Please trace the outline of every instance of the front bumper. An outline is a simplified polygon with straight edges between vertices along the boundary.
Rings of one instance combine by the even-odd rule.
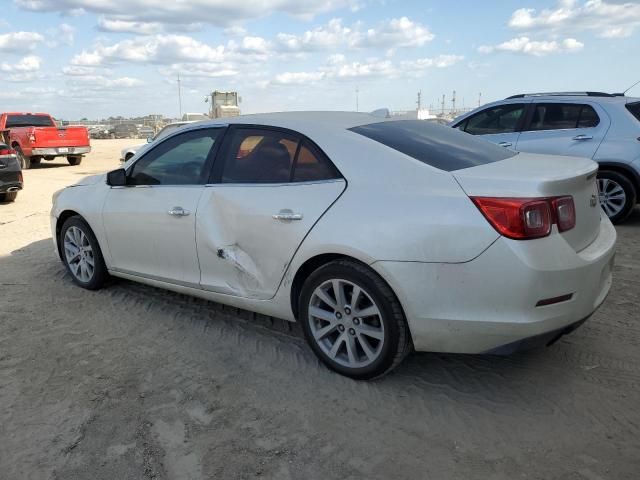
[[[33,148],[30,153],[34,156],[50,156],[73,155],[77,155],[86,154],[91,151],[91,146],[86,146],[82,147],[67,147],[45,148]]]
[[[501,237],[477,258],[469,262],[454,264],[407,262],[376,262],[372,265],[389,283],[397,295],[404,309],[416,350],[421,351],[460,353],[484,353],[507,346],[534,337],[558,332],[590,316],[605,299],[611,286],[616,237],[615,229],[607,219],[603,217],[597,238],[584,250],[576,253],[560,234],[530,242],[515,241]],[[552,298],[571,293],[572,299],[551,305],[535,306],[539,300]]]

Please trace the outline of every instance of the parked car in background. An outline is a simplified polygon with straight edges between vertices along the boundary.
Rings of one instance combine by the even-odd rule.
[[[583,158],[516,153],[447,127],[419,120],[388,120],[366,114],[326,112],[291,112],[209,120],[177,129],[133,158],[124,168],[90,178],[54,194],[51,223],[55,245],[75,284],[88,289],[102,288],[109,274],[189,294],[291,321],[298,320],[312,349],[327,366],[347,376],[364,379],[380,376],[396,366],[410,350],[467,353],[509,353],[525,346],[549,344],[585,321],[604,300],[610,288],[616,231],[597,203],[596,162]]]
[[[182,121],[180,122],[170,123],[162,128],[155,136],[148,137],[146,143],[137,144],[132,146],[127,147],[121,150],[120,162],[125,162],[132,158],[136,154],[138,150],[161,139],[174,132],[178,128],[191,123],[194,123],[194,121]]]
[[[103,139],[112,138],[113,131],[111,126],[107,126],[102,125],[98,126],[90,127],[88,130],[90,138],[95,139]]]
[[[640,198],[640,98],[630,98],[623,95],[594,92],[521,94],[488,104],[457,118],[450,125],[473,135],[479,135],[496,144],[519,151],[546,154],[580,156],[590,158],[598,162],[600,166],[598,174],[599,197],[603,209],[613,222],[624,221]]]
[[[142,126],[138,128],[138,138],[147,139],[154,136],[155,132],[155,131],[152,127],[146,126]]]
[[[0,203],[5,202],[11,202],[15,200],[19,192],[23,187],[23,177],[20,163],[15,153],[7,144],[2,141],[0,136]]]
[[[112,129],[112,133],[111,137],[120,139],[125,138],[138,138],[138,129],[136,125],[131,123],[124,123],[115,125]]]
[[[83,126],[56,126],[54,119],[47,113],[1,113],[0,118],[0,132],[4,132],[8,139],[10,147],[15,151],[23,169],[28,169],[33,164],[38,164],[42,160],[52,160],[58,157],[65,157],[70,165],[79,165],[84,154],[89,153],[91,149],[87,128]]]

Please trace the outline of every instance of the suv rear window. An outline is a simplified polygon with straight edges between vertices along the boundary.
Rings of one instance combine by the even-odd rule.
[[[452,171],[490,163],[515,156],[516,152],[495,145],[489,142],[453,128],[439,125],[423,120],[392,120],[355,127],[350,130],[383,144],[433,167],[446,171]]]
[[[6,122],[6,128],[11,128],[32,126],[51,127],[55,125],[50,117],[46,115],[8,115]]]
[[[640,102],[634,102],[636,103],[632,103],[626,104],[626,107],[633,116],[639,121],[640,121]]]

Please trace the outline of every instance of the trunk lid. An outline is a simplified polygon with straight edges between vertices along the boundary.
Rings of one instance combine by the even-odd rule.
[[[576,224],[573,229],[560,233],[576,252],[584,249],[594,240],[599,232],[601,217],[596,180],[598,164],[586,158],[576,157],[541,155],[528,153],[520,153],[513,157],[500,161],[454,171],[453,175],[468,196],[499,197],[551,197],[569,195],[573,197],[576,214]],[[551,235],[558,234],[555,225]]]
[[[35,146],[39,148],[56,147],[68,147],[89,146],[89,139],[86,127],[76,126],[68,127],[33,127],[36,139]]]

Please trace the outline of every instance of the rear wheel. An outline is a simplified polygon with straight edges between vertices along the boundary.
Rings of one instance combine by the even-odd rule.
[[[19,145],[14,145],[14,149],[16,153],[16,156],[23,170],[29,169],[31,165],[31,161],[30,157],[26,157],[23,153]]]
[[[42,159],[42,157],[31,157],[30,162],[31,166],[40,164]]]
[[[82,156],[68,156],[67,159],[68,163],[73,166],[79,165],[80,164],[82,160]]]
[[[369,379],[382,376],[399,364],[411,349],[409,330],[400,305],[393,292],[380,276],[366,266],[350,260],[339,260],[324,265],[311,274],[303,286],[299,303],[300,322],[308,342],[320,360],[332,370],[356,379]]]
[[[59,243],[62,253],[63,261],[76,284],[84,288],[92,290],[102,288],[109,276],[98,242],[89,225],[80,216],[75,216],[66,220],[61,229]]]
[[[636,203],[636,191],[631,181],[625,176],[617,172],[604,170],[599,172],[597,180],[601,207],[613,223],[618,223],[623,221],[630,214]]]
[[[19,192],[15,191],[14,192],[10,192],[0,193],[0,202],[14,202],[17,197],[18,193]]]

